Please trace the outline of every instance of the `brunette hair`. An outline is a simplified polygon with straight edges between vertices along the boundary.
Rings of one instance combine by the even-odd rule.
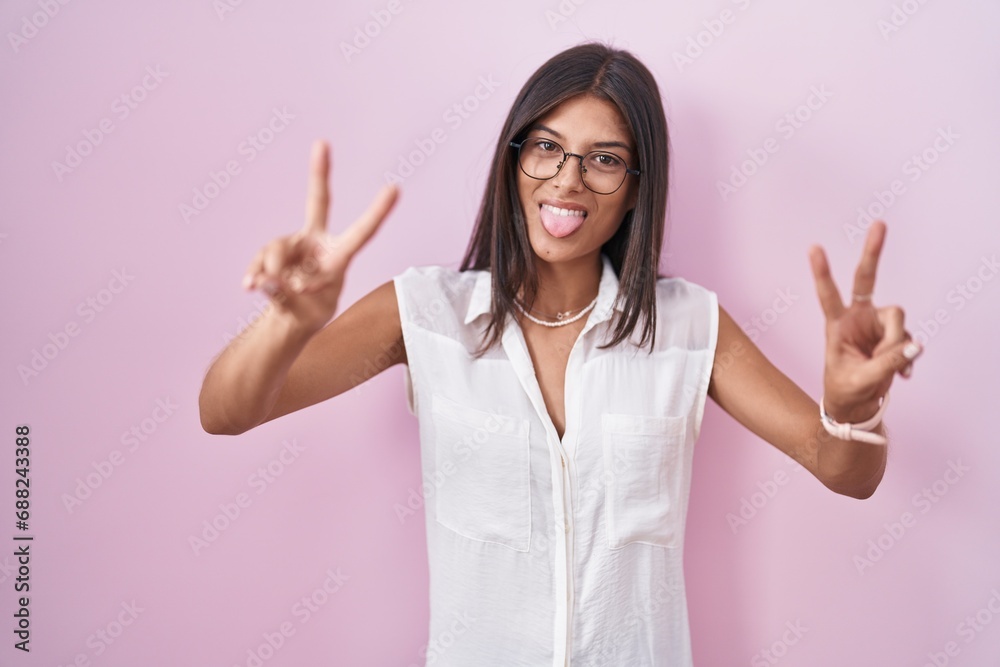
[[[517,153],[509,144],[521,140],[535,121],[566,100],[585,93],[614,103],[624,118],[637,146],[638,163],[629,166],[640,169],[635,207],[626,213],[616,233],[600,249],[609,257],[620,283],[615,303],[623,301],[623,313],[615,325],[612,340],[600,348],[610,347],[631,336],[641,314],[645,318],[640,347],[650,338],[655,345],[656,289],[663,238],[667,203],[669,159],[669,133],[658,87],[650,71],[632,53],[598,43],[584,43],[563,51],[546,61],[522,87],[500,132],[481,206],[459,271],[491,269],[492,278],[491,319],[476,357],[481,356],[501,338],[507,316],[513,313],[515,296],[523,285],[528,304],[537,290],[538,280],[517,185]]]

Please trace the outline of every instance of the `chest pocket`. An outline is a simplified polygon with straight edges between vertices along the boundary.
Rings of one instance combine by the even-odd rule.
[[[438,523],[470,539],[498,543],[517,551],[528,551],[531,526],[529,463],[529,420],[470,407],[435,393],[432,397],[431,414],[436,433],[435,442],[435,515]]]
[[[683,473],[682,456],[686,433],[686,416],[638,416],[605,412],[602,416],[602,432],[604,463],[606,525],[610,549],[620,548],[631,543],[641,543],[663,547],[678,546],[682,524],[680,512]]]

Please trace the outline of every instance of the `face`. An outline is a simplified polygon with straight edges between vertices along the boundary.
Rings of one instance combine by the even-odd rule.
[[[532,179],[518,167],[518,190],[533,250],[540,259],[550,262],[567,261],[592,254],[614,235],[627,212],[634,207],[638,187],[635,175],[627,175],[621,187],[613,194],[598,194],[587,188],[582,180],[579,158],[570,157],[555,176],[546,180]],[[635,144],[624,119],[615,105],[606,100],[582,94],[565,101],[528,128],[527,137],[549,139],[558,143],[566,152],[585,155],[594,149],[610,152],[622,158],[630,169],[636,169],[638,160]]]

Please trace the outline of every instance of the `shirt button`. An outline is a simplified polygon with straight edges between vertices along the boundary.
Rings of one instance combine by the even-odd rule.
[[[565,527],[565,532],[568,533],[570,529],[569,526],[568,521],[567,519],[564,523]]]
[[[563,457],[561,456],[560,458],[562,467],[565,468],[565,462]]]

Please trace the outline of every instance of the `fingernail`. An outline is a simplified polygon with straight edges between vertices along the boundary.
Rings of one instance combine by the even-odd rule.
[[[246,274],[243,279],[242,284],[244,289],[249,289],[252,284],[252,277],[250,274]]]
[[[905,366],[901,371],[901,375],[905,378],[910,378],[912,370],[912,364]]]
[[[903,356],[909,360],[913,360],[921,353],[923,348],[919,345],[911,341],[903,348],[902,352]]]

